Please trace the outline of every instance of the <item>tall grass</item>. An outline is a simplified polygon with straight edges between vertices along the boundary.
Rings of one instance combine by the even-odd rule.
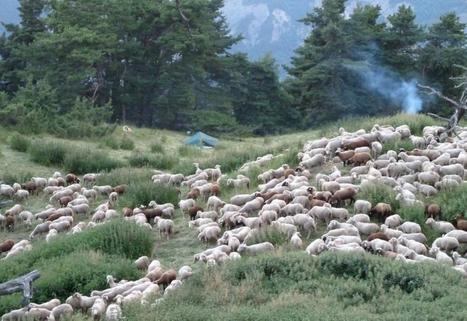
[[[162,170],[168,170],[174,167],[176,160],[174,157],[166,155],[161,154],[153,155],[147,154],[140,152],[131,155],[128,160],[129,164],[134,167],[149,167]]]
[[[467,219],[467,182],[455,188],[444,188],[435,196],[433,200],[441,207],[442,215],[443,220],[450,221],[454,220],[459,215]]]
[[[129,185],[125,193],[120,200],[120,203],[124,205],[133,208],[142,205],[148,205],[151,201],[155,201],[158,203],[167,203],[178,204],[178,197],[179,193],[176,188],[169,186],[156,185],[150,181],[144,181]]]
[[[19,152],[26,152],[29,148],[31,144],[31,142],[28,138],[24,136],[19,134],[16,134],[10,137],[10,148]]]
[[[77,251],[70,253],[66,252],[59,256],[37,262],[34,268],[38,269],[41,275],[39,279],[34,282],[34,302],[45,302],[53,298],[57,298],[63,301],[73,293],[78,292],[88,295],[94,290],[101,290],[107,288],[106,279],[106,275],[112,275],[119,279],[128,279],[132,280],[141,277],[141,272],[136,269],[131,260],[118,256],[106,254],[94,251]],[[21,299],[17,296],[3,297],[0,301],[0,315],[13,309],[20,308]],[[33,270],[32,266],[29,270]]]
[[[419,311],[424,311],[423,315],[429,314],[431,320],[463,320],[465,305],[464,299],[467,294],[467,282],[458,274],[450,268],[432,264],[421,264],[413,265],[368,255],[326,253],[315,258],[297,253],[280,256],[264,256],[247,258],[218,267],[205,269],[194,275],[179,289],[155,307],[129,306],[124,313],[127,321],[188,320],[274,320],[308,320],[312,319],[329,321],[360,320],[421,320]]]
[[[382,152],[385,153],[390,150],[394,151],[399,152],[400,149],[405,149],[403,150],[409,151],[413,150],[415,147],[411,141],[407,139],[402,140],[400,139],[395,139],[384,143]]]
[[[163,144],[159,142],[156,142],[152,144],[151,143],[150,150],[153,153],[164,154],[165,152],[164,146]]]
[[[109,171],[122,165],[121,162],[111,158],[106,154],[101,152],[95,151],[85,148],[75,148],[68,151],[64,158],[62,166],[68,171],[77,174],[83,174],[91,172]]]
[[[375,205],[378,203],[385,203],[390,204],[393,211],[397,211],[400,207],[400,202],[396,198],[396,194],[394,190],[389,186],[382,184],[367,184],[362,187],[358,193],[357,198],[360,199],[368,200],[371,204]]]
[[[125,136],[121,139],[119,147],[124,150],[133,150],[135,148],[135,144],[133,140],[128,137]]]
[[[31,146],[29,150],[31,160],[39,164],[47,166],[61,166],[65,159],[69,147],[63,143],[56,141],[40,140],[36,140]]]
[[[0,181],[5,182],[3,183],[11,185],[15,183],[20,183],[20,184],[30,180],[34,175],[32,174],[33,173],[20,171],[21,172],[11,173],[6,173],[2,176],[0,176]]]
[[[19,255],[3,262],[0,266],[0,283],[27,273],[41,262],[45,262],[52,259],[60,257],[66,253],[70,253],[80,251],[99,251],[104,254],[113,255],[119,255],[130,259],[134,259],[143,255],[150,255],[154,244],[153,236],[151,232],[133,223],[121,220],[115,220],[94,228],[86,230],[82,233],[65,236],[60,236],[51,243],[39,242],[35,244],[32,250]]]
[[[144,168],[137,168],[123,167],[121,168],[117,168],[107,173],[98,176],[96,183],[98,185],[108,185],[115,186],[125,184],[129,185],[136,184],[143,182],[149,182],[152,175],[151,170]]]

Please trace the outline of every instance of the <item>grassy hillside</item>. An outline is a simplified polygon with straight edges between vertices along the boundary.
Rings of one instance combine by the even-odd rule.
[[[377,320],[417,320],[418,314],[412,311],[433,311],[433,321],[445,313],[452,320],[462,320],[457,313],[467,285],[456,274],[438,266],[414,267],[373,257],[352,258],[329,255],[315,259],[304,256],[301,252],[292,250],[279,236],[266,232],[261,241],[273,241],[280,248],[273,256],[246,260],[211,270],[200,264],[193,264],[193,255],[213,245],[198,242],[196,230],[188,228],[186,217],[177,209],[174,219],[176,231],[170,240],[161,239],[157,232],[137,231],[118,221],[100,231],[77,237],[61,236],[49,245],[41,240],[33,240],[33,251],[0,265],[0,281],[23,274],[27,269],[39,268],[45,275],[36,295],[42,300],[56,296],[62,298],[74,291],[82,291],[89,295],[88,290],[104,288],[104,274],[109,273],[119,277],[131,277],[139,273],[132,268],[129,260],[140,254],[147,254],[161,261],[163,267],[177,269],[183,265],[192,265],[196,275],[180,292],[155,309],[148,307],[131,307],[125,312],[127,320],[305,320],[315,314],[319,320],[341,320],[354,319]],[[116,160],[121,168],[114,169],[99,178],[98,184],[129,184],[128,192],[120,198],[117,211],[126,206],[145,204],[151,201],[178,203],[178,196],[172,189],[156,188],[150,180],[153,169],[194,173],[193,162],[200,162],[202,167],[221,165],[226,174],[235,175],[242,164],[266,153],[284,154],[267,167],[248,173],[254,182],[259,171],[277,167],[284,163],[293,164],[297,162],[296,154],[305,141],[323,136],[335,136],[340,125],[350,132],[359,128],[370,129],[375,123],[392,125],[409,124],[415,134],[419,134],[423,126],[434,123],[429,117],[398,115],[389,118],[346,120],[321,128],[293,134],[263,138],[223,139],[219,147],[209,151],[183,146],[184,134],[165,131],[136,128],[131,136],[124,138],[134,143],[134,148],[121,149],[123,133],[119,131],[97,141],[70,141],[48,136],[24,137],[26,148],[21,148],[14,133],[0,131],[0,145],[1,155],[0,180],[23,182],[33,176],[49,176],[57,170],[67,173],[61,164],[48,166],[41,165],[52,153],[43,153],[38,159],[32,151],[41,144],[50,143],[72,150],[79,160],[88,151]],[[150,159],[169,158],[175,160],[163,168],[151,165],[140,167],[134,155],[142,155]],[[33,212],[44,209],[49,198],[42,196],[31,196],[22,206]],[[27,238],[30,229],[19,225],[14,232],[0,231],[0,241],[9,238],[17,240]],[[19,302],[17,295],[0,298],[0,314],[17,306]],[[235,193],[252,193],[258,184],[253,185],[247,190],[236,190],[223,187],[222,199],[227,200]],[[140,246],[134,252],[127,246],[136,240]],[[423,213],[406,211],[408,215],[423,219]],[[104,200],[100,198],[90,205],[92,209]],[[75,221],[87,221],[90,217],[78,216]],[[377,303],[390,297],[387,305],[382,306]],[[303,242],[307,244],[317,236],[312,235]],[[74,316],[73,320],[88,320],[83,316]],[[63,260],[57,255],[65,253]],[[80,271],[72,268],[76,264]]]

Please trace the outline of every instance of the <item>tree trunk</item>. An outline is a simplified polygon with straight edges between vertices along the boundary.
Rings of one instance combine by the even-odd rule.
[[[25,275],[17,278],[7,282],[0,284],[0,296],[4,295],[8,295],[14,293],[22,291],[22,301],[21,303],[23,307],[29,304],[33,294],[32,282],[40,277],[39,271],[35,270]]]

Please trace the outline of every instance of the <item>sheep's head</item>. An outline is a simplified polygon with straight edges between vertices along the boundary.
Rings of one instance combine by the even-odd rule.
[[[427,219],[425,223],[425,224],[430,225],[434,223],[436,221],[434,219],[430,217],[430,218]]]

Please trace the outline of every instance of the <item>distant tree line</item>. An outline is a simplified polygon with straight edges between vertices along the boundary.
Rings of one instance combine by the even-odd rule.
[[[267,134],[305,128],[347,116],[390,114],[401,110],[401,104],[390,96],[365,84],[366,75],[377,70],[389,70],[392,78],[402,82],[414,79],[437,87],[448,95],[457,96],[459,88],[454,88],[451,78],[463,72],[454,65],[467,65],[466,27],[455,13],[446,14],[434,25],[427,27],[417,25],[411,8],[403,5],[383,23],[379,6],[358,6],[349,17],[345,15],[345,0],[325,0],[301,21],[313,29],[292,59],[287,78],[280,82],[276,61],[269,55],[258,61],[250,61],[246,54],[230,52],[231,47],[242,39],[231,34],[222,12],[223,0],[106,0],[20,0],[21,24],[5,26],[7,33],[0,37],[0,124],[36,132],[45,131],[68,136],[80,136],[105,133],[108,127],[101,125],[106,122],[124,122],[138,125],[180,130],[199,129],[214,132]],[[430,100],[423,105],[429,110],[442,108],[442,102]]]

